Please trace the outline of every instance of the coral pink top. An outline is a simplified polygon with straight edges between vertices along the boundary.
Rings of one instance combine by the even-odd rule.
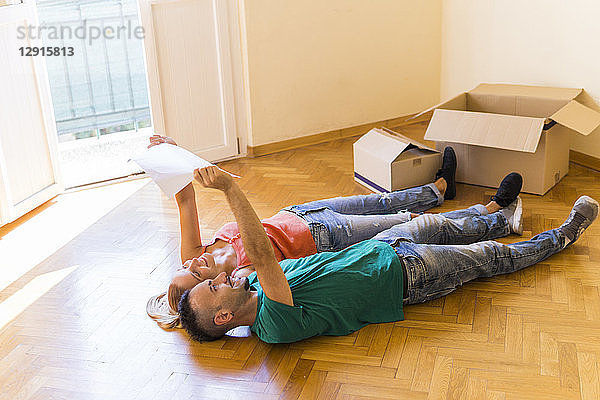
[[[270,218],[261,220],[268,237],[272,244],[277,261],[305,257],[316,253],[317,249],[307,224],[303,219],[290,212],[283,211]],[[214,239],[220,239],[230,243],[236,252],[238,263],[238,268],[244,267],[252,264],[246,254],[238,227],[237,223],[227,223],[215,233]]]

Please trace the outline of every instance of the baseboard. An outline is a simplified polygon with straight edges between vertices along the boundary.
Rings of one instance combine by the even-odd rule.
[[[570,150],[569,156],[569,160],[572,162],[586,167],[600,172],[600,158],[595,157],[588,155],[572,150]]]
[[[382,126],[390,128],[423,122],[421,118],[409,121],[405,121],[414,114],[408,115],[386,120],[365,124],[347,128],[320,133],[256,146],[247,146],[247,153],[248,157],[256,157],[279,152],[307,146],[331,141],[343,138],[358,136],[362,135],[373,128]]]
[[[408,120],[413,114],[385,120],[342,129],[336,130],[295,138],[257,146],[247,146],[247,156],[252,158],[265,155],[331,141],[344,138],[362,135],[373,128],[383,126],[389,128],[394,128],[422,123],[428,121],[428,116],[421,116],[412,120]],[[570,150],[569,157],[569,161],[600,172],[600,158],[594,157],[574,150]]]

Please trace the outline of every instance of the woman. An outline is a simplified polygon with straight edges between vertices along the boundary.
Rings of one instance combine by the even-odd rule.
[[[324,251],[337,251],[367,239],[397,224],[409,221],[413,217],[428,209],[441,204],[446,199],[454,198],[455,192],[454,174],[456,167],[456,159],[452,148],[445,148],[443,165],[436,175],[435,182],[424,186],[391,193],[360,196],[342,197],[315,201],[286,208],[270,218],[261,221],[272,244],[277,259],[298,258]],[[163,328],[171,328],[178,325],[177,305],[182,294],[204,280],[213,278],[223,271],[232,277],[247,276],[255,270],[246,256],[236,223],[227,223],[216,232],[212,241],[204,246],[201,241],[194,190],[191,183],[175,195],[180,215],[181,241],[181,260],[187,260],[174,276],[167,292],[151,298],[147,307],[148,314]],[[150,138],[151,143],[149,147],[163,143],[176,144],[172,139],[156,135]],[[502,207],[493,200],[487,207],[493,213]],[[202,184],[202,179],[196,169],[195,178]],[[500,189],[496,196],[501,203]]]

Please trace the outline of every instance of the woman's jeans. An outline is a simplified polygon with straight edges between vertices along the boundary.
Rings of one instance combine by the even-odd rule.
[[[352,245],[371,238],[377,234],[399,224],[405,223],[411,219],[410,213],[420,213],[443,203],[443,197],[433,183],[423,186],[389,193],[342,197],[315,201],[283,209],[292,212],[307,222],[318,251],[338,251]]]
[[[507,245],[488,240],[507,235],[509,231],[507,220],[501,212],[486,215],[486,210],[471,206],[472,217],[450,219],[447,214],[428,214],[422,215],[404,224],[395,226],[377,235],[373,238],[392,245],[405,266],[408,278],[408,291],[405,295],[405,302],[409,304],[424,302],[446,295],[465,283],[476,278],[510,273],[535,264],[562,250],[565,245],[565,238],[563,233],[556,228],[539,234],[530,240]]]

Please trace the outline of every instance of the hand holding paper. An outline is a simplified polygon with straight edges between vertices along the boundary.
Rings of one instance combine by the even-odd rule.
[[[166,143],[153,146],[132,158],[154,181],[168,197],[172,197],[190,183],[194,178],[194,170],[215,165],[180,147]],[[239,178],[239,176],[223,171],[232,176]]]
[[[156,134],[153,134],[149,139],[150,143],[147,148],[150,148],[159,144],[166,143],[171,144],[177,146],[177,144],[174,140],[174,139],[169,137]]]
[[[211,188],[219,190],[225,192],[232,186],[233,180],[231,176],[226,172],[222,170],[215,166],[214,166],[194,170],[194,176],[196,180],[206,188]]]

